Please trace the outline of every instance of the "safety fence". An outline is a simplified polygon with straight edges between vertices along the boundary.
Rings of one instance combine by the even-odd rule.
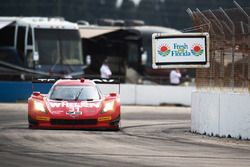
[[[196,10],[187,9],[188,13],[192,19],[194,27],[190,28],[184,30],[184,32],[209,32],[210,36],[210,67],[208,68],[196,69],[196,83],[197,89],[207,89],[212,90],[217,89],[225,91],[242,92],[250,92],[250,7],[246,7],[242,8],[235,0],[234,2],[235,8],[227,9],[219,8],[215,10],[210,10],[201,11],[197,8]]]

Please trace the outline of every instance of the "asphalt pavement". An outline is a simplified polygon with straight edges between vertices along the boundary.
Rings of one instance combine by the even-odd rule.
[[[124,166],[133,167],[149,166],[176,167],[188,167],[186,166],[199,167],[203,166],[208,167],[226,166],[231,167],[250,166],[250,141],[220,138],[190,133],[191,115],[191,109],[187,107],[122,106],[122,118],[121,123],[122,127],[119,132],[101,131],[73,130],[34,130],[28,129],[27,120],[27,104],[0,104],[0,167],[20,167],[18,166],[33,167],[53,167],[57,166],[64,167],[86,166],[95,167],[99,166],[106,167],[115,166],[120,167]]]

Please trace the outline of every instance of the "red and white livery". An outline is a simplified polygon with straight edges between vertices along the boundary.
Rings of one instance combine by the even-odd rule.
[[[31,96],[28,100],[28,118],[29,128],[41,128],[64,129],[100,129],[119,130],[120,122],[120,96],[116,93],[111,93],[106,96],[104,96],[93,81],[85,79],[76,80],[60,80],[56,81],[50,90],[48,94],[42,94],[39,92],[33,92]]]

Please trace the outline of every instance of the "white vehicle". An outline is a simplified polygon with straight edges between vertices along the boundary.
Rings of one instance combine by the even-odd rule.
[[[0,65],[9,68],[20,71],[25,71],[29,73],[44,72],[44,74],[53,75],[69,75],[72,73],[81,72],[83,71],[82,48],[78,25],[77,24],[66,21],[62,18],[31,17],[0,17]]]

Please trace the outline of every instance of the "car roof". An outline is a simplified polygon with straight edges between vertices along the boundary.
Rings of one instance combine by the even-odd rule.
[[[59,85],[68,86],[66,85],[71,86],[85,86],[83,85],[88,86],[93,86],[96,84],[92,81],[87,79],[74,79],[76,80],[68,79],[61,79],[57,81],[54,85]]]

